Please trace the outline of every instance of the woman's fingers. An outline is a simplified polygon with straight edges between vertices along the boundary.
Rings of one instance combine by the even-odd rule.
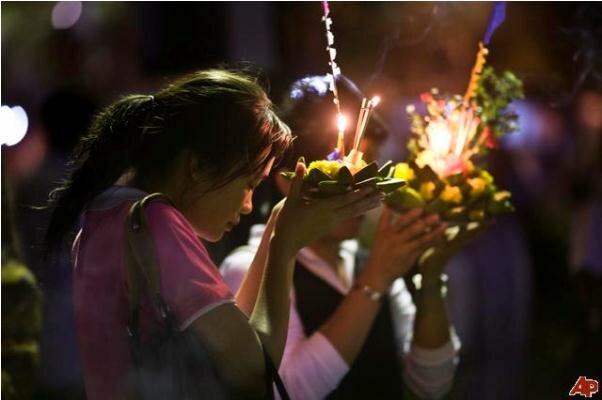
[[[388,227],[391,225],[392,219],[394,215],[394,214],[393,210],[388,207],[384,206],[382,211],[377,224],[376,232],[386,232]]]
[[[353,217],[361,214],[379,205],[381,200],[381,194],[372,188],[363,188],[355,191],[320,199],[311,199],[309,203],[314,209],[317,214],[325,216],[331,215],[338,220]]]
[[[352,203],[350,203],[342,207],[338,208],[335,212],[337,220],[343,220],[361,215],[370,210],[379,206],[381,202],[381,194],[374,192]]]
[[[403,229],[417,220],[423,213],[423,208],[415,208],[401,214],[397,214],[395,219],[392,222],[392,224],[395,228],[398,231]]]
[[[409,242],[406,246],[406,251],[419,254],[423,252],[428,248],[436,244],[436,243],[444,232],[446,228],[446,224],[441,224],[431,231],[432,232],[425,233],[415,238]]]
[[[367,197],[374,196],[380,196],[378,192],[373,188],[369,187],[365,187],[358,190],[353,191],[338,195],[332,196],[324,200],[322,200],[327,207],[331,207],[335,209],[344,208],[352,204],[360,201]]]
[[[414,239],[419,236],[429,233],[434,229],[439,222],[439,216],[436,214],[432,214],[425,217],[419,218],[412,222],[403,229],[400,233],[400,239],[408,241]]]
[[[295,175],[291,183],[288,195],[287,197],[295,201],[300,195],[302,187],[304,174],[305,174],[305,166],[304,161],[301,157],[296,165],[295,171]]]

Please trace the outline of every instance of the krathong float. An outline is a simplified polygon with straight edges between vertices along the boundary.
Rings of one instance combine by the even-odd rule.
[[[408,143],[409,157],[408,162],[396,164],[392,170],[392,177],[408,181],[408,186],[396,190],[387,195],[385,203],[400,211],[418,207],[441,214],[443,220],[461,223],[479,222],[515,210],[510,202],[511,192],[497,188],[493,177],[485,168],[485,156],[490,149],[496,147],[500,138],[516,129],[517,115],[507,108],[513,100],[523,97],[522,83],[513,73],[506,71],[498,76],[490,65],[485,67],[488,43],[493,32],[503,21],[505,13],[505,3],[497,2],[494,7],[484,40],[479,43],[479,49],[466,93],[462,96],[442,96],[436,88],[420,96],[426,108],[426,115],[421,115],[413,105],[407,108],[411,123],[412,136]]]

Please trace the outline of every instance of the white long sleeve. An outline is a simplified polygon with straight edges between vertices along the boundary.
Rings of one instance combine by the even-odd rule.
[[[349,367],[333,346],[321,333],[317,332],[308,337],[304,334],[304,329],[296,308],[294,290],[291,294],[291,302],[287,340],[279,372],[286,387],[291,399],[320,399],[325,397],[336,388],[348,371]],[[226,258],[220,267],[220,271],[226,283],[232,292],[236,292],[240,286],[245,275],[249,268],[254,256],[253,246],[245,246],[238,249]]]
[[[393,285],[389,295],[391,312],[397,345],[400,364],[404,366],[402,379],[411,391],[421,398],[430,399],[439,399],[448,392],[452,384],[458,359],[457,354],[461,344],[454,331],[450,327],[450,341],[438,349],[425,349],[413,344],[412,337],[416,308],[403,279],[398,279]],[[279,372],[292,399],[320,399],[325,397],[338,386],[340,382],[349,371],[349,367],[329,341],[319,331],[306,337],[296,306],[294,291],[291,295],[291,305],[286,346]],[[224,260],[220,268],[226,282],[233,292],[237,291],[254,257],[254,246],[251,244],[238,249]],[[332,270],[321,265],[319,260],[311,252],[303,251],[299,254],[304,260],[304,264],[314,273],[345,296],[348,290],[337,278]],[[346,260],[349,276],[352,276],[354,258],[343,255]]]
[[[279,372],[287,388],[291,399],[320,399],[324,398],[337,387],[350,368],[331,343],[318,330],[308,337],[304,334],[303,326],[297,311],[294,297],[292,295],[288,334],[286,346]]]
[[[450,389],[452,385],[458,360],[457,354],[460,348],[460,342],[454,330],[450,328],[450,341],[437,349],[424,349],[414,344],[412,340],[416,308],[403,279],[399,279],[394,282],[390,294],[390,300],[392,316],[394,323],[396,338],[400,351],[401,362],[404,366],[403,371],[403,377],[404,381],[411,391],[421,398],[430,399],[438,399],[444,396]]]

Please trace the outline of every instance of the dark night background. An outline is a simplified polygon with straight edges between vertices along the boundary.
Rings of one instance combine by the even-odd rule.
[[[602,380],[602,260],[599,255],[589,266],[572,263],[583,207],[597,206],[597,232],[601,232],[602,154],[602,6],[579,2],[508,3],[506,20],[492,38],[488,63],[498,70],[509,69],[524,81],[525,99],[515,105],[521,118],[520,129],[504,142],[501,149],[491,154],[490,164],[500,186],[512,190],[517,213],[500,219],[492,231],[467,248],[450,267],[450,312],[464,345],[452,398],[567,398],[569,390],[580,375]],[[30,119],[27,134],[17,146],[2,146],[2,175],[12,189],[16,205],[13,216],[25,262],[37,275],[45,300],[40,362],[35,385],[36,399],[84,399],[72,324],[69,265],[65,260],[54,265],[41,265],[38,245],[47,215],[28,206],[42,204],[53,184],[63,176],[67,154],[94,114],[122,94],[155,90],[178,74],[223,63],[250,62],[259,67],[272,99],[280,103],[290,83],[303,76],[328,72],[320,2],[185,2],[156,3],[110,2],[104,3],[2,2],[2,105],[22,105]],[[409,127],[404,107],[433,86],[447,93],[463,93],[492,5],[486,2],[334,2],[330,5],[339,67],[365,92],[382,96],[381,112],[393,131],[380,153],[383,159],[403,160]],[[244,238],[244,226],[224,244],[210,248],[217,262]],[[78,20],[71,26],[61,29],[60,22]]]

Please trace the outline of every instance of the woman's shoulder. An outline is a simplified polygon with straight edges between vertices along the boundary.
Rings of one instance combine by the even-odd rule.
[[[147,204],[144,210],[154,235],[172,234],[176,233],[188,235],[192,235],[196,239],[193,228],[181,212],[174,207],[168,200],[162,200],[159,198]],[[86,210],[95,214],[110,211],[118,211],[124,208],[129,208],[135,202],[149,195],[149,194],[142,190],[134,187],[126,186],[112,186],[94,198]]]
[[[145,211],[148,221],[149,227],[157,247],[169,248],[173,249],[177,248],[184,251],[183,255],[190,255],[194,253],[196,257],[200,257],[214,268],[213,262],[211,261],[207,250],[198,236],[192,225],[182,213],[170,203],[162,201],[154,201],[145,207]]]
[[[141,199],[148,194],[147,193],[137,188],[126,186],[111,186],[98,195],[92,200],[87,208],[88,211],[100,211],[109,210],[121,206],[125,203],[130,203]]]
[[[185,233],[193,236],[197,241],[197,236],[191,224],[180,211],[167,201],[157,200],[152,202],[145,207],[145,212],[151,226],[157,226],[161,232],[165,233],[165,228],[169,232]]]

